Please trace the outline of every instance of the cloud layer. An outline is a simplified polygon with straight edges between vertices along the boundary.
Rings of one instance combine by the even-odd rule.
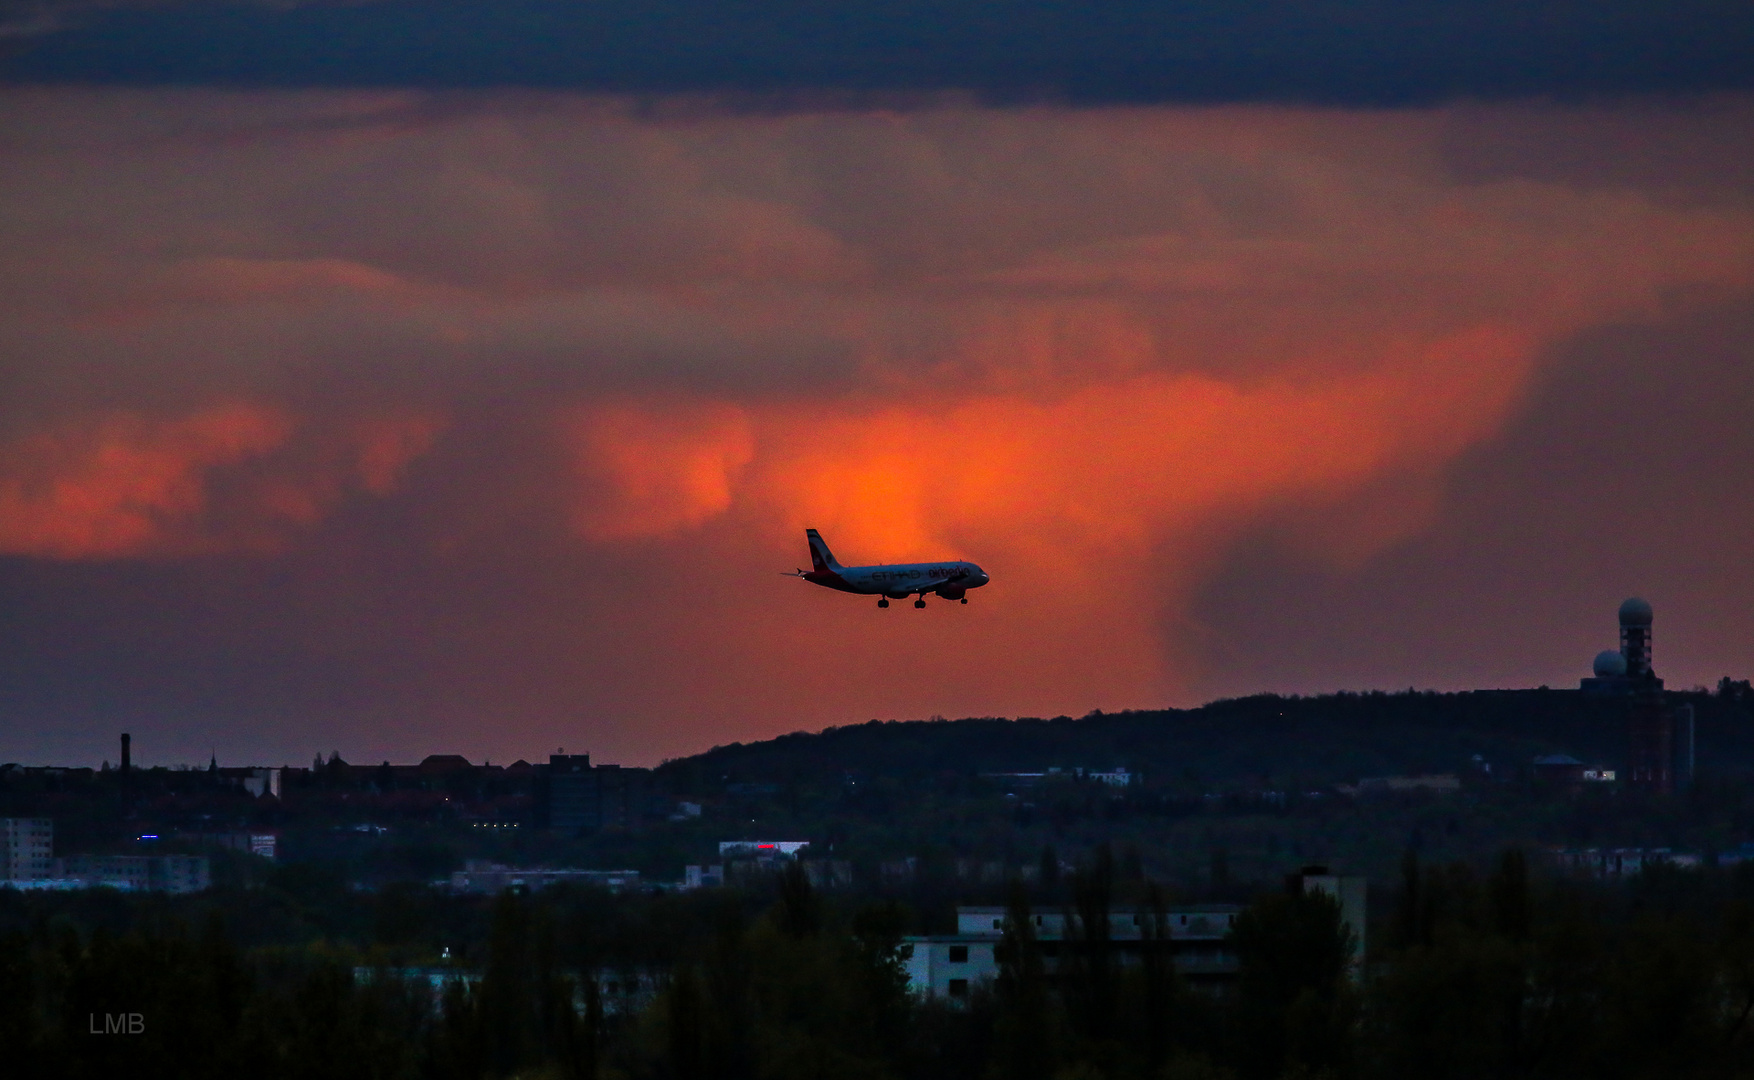
[[[0,549],[14,558],[0,585],[31,611],[107,568],[143,561],[168,614],[191,567],[232,568],[216,603],[253,660],[198,689],[141,660],[138,695],[77,704],[21,665],[8,679],[11,716],[46,710],[98,726],[113,709],[168,715],[195,698],[223,699],[177,738],[229,716],[297,716],[285,735],[386,747],[416,737],[500,755],[583,741],[629,759],[869,715],[1076,712],[1186,700],[1210,675],[1205,598],[1267,529],[1281,561],[1354,576],[1440,527],[1451,477],[1524,420],[1569,351],[1606,328],[1671,326],[1745,301],[1754,285],[1754,205],[1710,163],[1750,130],[1751,109],[1739,100],[1658,110],[1462,109],[1384,114],[1258,109],[988,110],[963,106],[753,115],[562,96],[15,92],[4,110],[0,225]],[[967,608],[887,612],[776,576],[801,560],[803,526],[822,528],[844,560],[974,557],[995,575]],[[7,626],[9,647],[103,679],[106,660],[20,618]],[[1666,163],[1629,178],[1586,161],[1600,142],[1631,152],[1663,142]],[[1573,151],[1510,149],[1544,126],[1571,134]],[[125,638],[127,613],[88,614]]]
[[[17,0],[0,6],[0,39],[11,42],[0,73],[15,81],[235,87],[536,87],[639,94],[736,93],[759,99],[805,95],[843,100],[960,90],[1003,101],[1068,100],[1081,103],[1246,102],[1365,105],[1428,104],[1459,99],[1559,98],[1749,90],[1754,13],[1734,0],[1472,0],[1463,4],[1431,0],[1112,0],[1098,7],[1067,0],[872,0],[853,5],[796,0],[418,0]]]

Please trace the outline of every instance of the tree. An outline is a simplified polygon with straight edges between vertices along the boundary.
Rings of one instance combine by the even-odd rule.
[[[1338,903],[1326,894],[1298,891],[1268,896],[1238,915],[1232,939],[1240,964],[1236,1004],[1241,1042],[1236,1051],[1245,1077],[1276,1078],[1289,1067],[1301,1067],[1313,1072],[1342,1070],[1351,1065],[1355,1006],[1346,977],[1352,950],[1352,934],[1342,922]]]
[[[1053,1075],[1056,1056],[1054,1017],[1028,895],[1021,882],[1013,881],[1000,941],[994,947],[999,971],[995,985],[997,1015],[989,1074],[992,1080],[1044,1080]]]

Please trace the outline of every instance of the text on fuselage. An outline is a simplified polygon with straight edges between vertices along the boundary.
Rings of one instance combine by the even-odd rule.
[[[904,570],[881,570],[872,572],[869,577],[875,581],[884,581],[907,580],[921,577],[934,578],[949,578],[957,575],[958,571],[951,568],[932,568],[925,570],[910,569]]]

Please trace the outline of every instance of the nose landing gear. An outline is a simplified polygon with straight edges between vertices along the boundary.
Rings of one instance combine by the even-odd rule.
[[[891,605],[887,598],[880,598],[877,605],[880,608],[887,608]]]
[[[925,602],[922,597],[922,599],[917,599],[914,603],[915,608],[923,608],[926,606]]]
[[[962,598],[959,602],[965,605],[969,602],[966,597]]]

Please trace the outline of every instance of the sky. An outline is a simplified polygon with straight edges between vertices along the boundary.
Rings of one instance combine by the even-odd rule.
[[[12,3],[0,6],[0,761],[97,763],[127,730],[142,763],[411,760],[445,751],[503,763],[565,750],[640,765],[730,742],[877,718],[1079,715],[1264,692],[1570,685],[1615,638],[1614,608],[1633,593],[1653,601],[1657,672],[1679,687],[1754,674],[1754,425],[1754,17],[1738,5],[1119,4],[1097,18],[1060,4],[658,5],[480,4],[391,1],[341,4]],[[819,528],[844,563],[968,557],[994,578],[968,602],[888,608],[779,576],[806,561],[802,529]]]

